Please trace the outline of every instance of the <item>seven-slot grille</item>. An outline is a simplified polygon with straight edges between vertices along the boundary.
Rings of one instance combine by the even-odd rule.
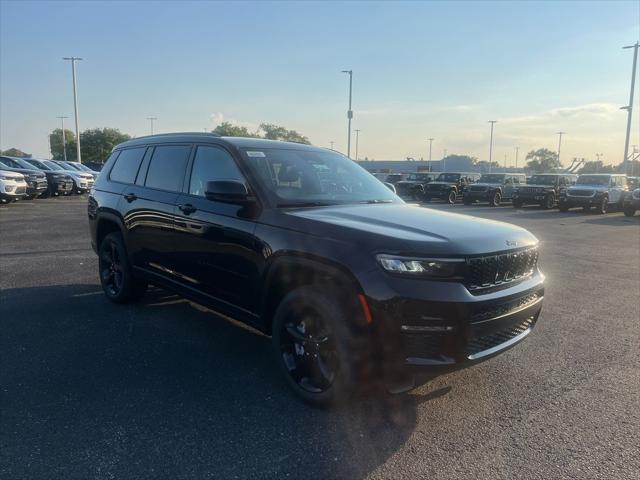
[[[467,276],[466,281],[467,287],[472,293],[484,289],[502,285],[528,277],[534,272],[538,259],[538,251],[537,246],[523,250],[506,252],[487,256],[471,258],[467,259]]]
[[[594,191],[593,190],[581,189],[572,189],[568,191],[568,195],[571,196],[589,197],[593,195]]]
[[[537,189],[541,187],[530,187],[524,186],[526,187],[519,187],[519,192],[524,193],[536,193]]]

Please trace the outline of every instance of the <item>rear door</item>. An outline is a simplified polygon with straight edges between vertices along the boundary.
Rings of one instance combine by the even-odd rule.
[[[144,158],[134,186],[124,190],[121,204],[126,212],[124,218],[129,237],[129,242],[134,265],[165,276],[173,276],[175,261],[175,203],[181,189],[192,146],[188,144],[172,144],[170,145],[159,145],[149,148]]]
[[[221,146],[210,145],[197,145],[189,170],[183,194],[178,197],[176,214],[177,232],[176,250],[177,260],[176,269],[187,284],[201,291],[226,306],[238,307],[247,312],[257,312],[257,268],[262,259],[254,234],[256,223],[248,213],[246,206],[209,200],[205,197],[206,182],[220,180],[236,180],[247,184],[231,153]]]

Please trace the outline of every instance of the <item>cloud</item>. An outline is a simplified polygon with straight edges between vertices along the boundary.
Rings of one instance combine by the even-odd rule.
[[[542,126],[547,126],[551,123],[560,122],[564,122],[568,120],[572,122],[584,123],[600,120],[612,121],[620,119],[620,110],[618,106],[608,103],[594,103],[570,107],[563,107],[550,109],[546,111],[535,114],[502,119],[501,123],[516,125],[527,125],[531,126],[535,124]]]
[[[224,122],[228,122],[234,125],[241,126],[245,127],[250,130],[255,131],[259,129],[259,125],[252,122],[239,120],[232,118],[226,118],[223,112],[215,112],[210,114],[209,121],[211,128],[214,129],[219,125]]]

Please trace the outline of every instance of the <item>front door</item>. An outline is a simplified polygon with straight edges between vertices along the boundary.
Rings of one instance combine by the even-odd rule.
[[[185,182],[185,192],[177,199],[176,222],[177,235],[176,252],[177,262],[176,269],[184,279],[186,284],[203,292],[225,306],[238,307],[247,312],[256,312],[258,308],[257,270],[261,257],[254,235],[256,224],[246,213],[247,207],[240,205],[209,200],[205,196],[206,182],[220,180],[234,180],[246,182],[230,153],[221,146],[198,145],[190,169],[190,175]]]

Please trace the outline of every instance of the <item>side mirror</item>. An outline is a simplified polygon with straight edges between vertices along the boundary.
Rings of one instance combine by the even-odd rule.
[[[243,182],[232,180],[226,180],[222,181],[210,181],[206,183],[205,196],[208,200],[220,202],[242,204],[247,204],[255,202],[255,197],[250,195],[246,186]]]

